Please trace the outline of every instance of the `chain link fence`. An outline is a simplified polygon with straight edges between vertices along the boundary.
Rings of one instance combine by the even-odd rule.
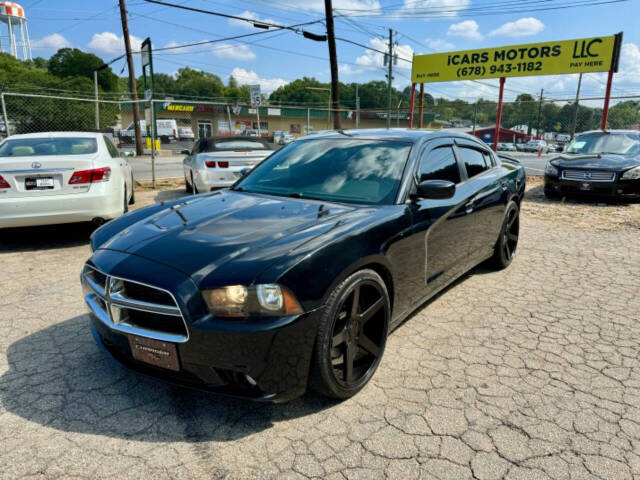
[[[332,120],[328,108],[281,105],[269,105],[256,108],[248,105],[194,100],[166,100],[137,101],[141,120],[141,129],[145,147],[150,149],[152,136],[156,136],[161,150],[174,154],[191,149],[195,139],[215,135],[258,135],[267,137],[275,143],[286,143],[291,139],[313,132],[331,128]],[[126,100],[97,100],[89,98],[54,96],[3,92],[0,96],[0,135],[55,131],[102,131],[111,135],[124,150],[135,150],[132,101]],[[559,145],[566,143],[574,133],[600,128],[602,113],[602,99],[581,99],[577,109],[575,102],[549,99],[520,99],[504,103],[499,141],[520,145],[533,138],[540,138]],[[414,127],[441,129],[450,128],[474,134],[488,143],[492,144],[497,114],[497,102],[486,100],[471,102],[439,99],[437,104],[424,104],[421,123],[417,101],[414,116]],[[358,128],[408,128],[410,112],[407,107],[392,110],[390,116],[385,109],[339,110],[343,129]],[[640,129],[640,97],[613,97],[608,119],[608,127],[614,129]],[[156,120],[156,131],[152,132],[152,107]]]

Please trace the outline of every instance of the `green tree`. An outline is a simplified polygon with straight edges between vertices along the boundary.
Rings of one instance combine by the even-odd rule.
[[[632,128],[640,124],[640,101],[624,101],[617,104],[610,108],[608,116],[608,127],[612,129],[625,129]]]
[[[86,77],[93,83],[93,74],[94,70],[103,65],[104,61],[96,55],[84,52],[76,48],[64,48],[57,51],[49,60],[47,64],[50,73],[60,78],[77,77]],[[108,92],[113,92],[118,90],[118,78],[113,72],[110,67],[98,71],[98,83],[102,90]]]

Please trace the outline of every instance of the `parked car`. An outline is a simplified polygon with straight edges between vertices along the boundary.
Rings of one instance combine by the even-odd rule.
[[[74,132],[47,132],[11,136],[0,143],[0,227],[16,227],[91,221],[100,224],[107,220],[117,218],[128,211],[128,206],[135,201],[133,177],[131,167],[121,155],[110,139],[100,133]]]
[[[517,151],[516,147],[513,143],[503,142],[499,142],[498,145],[498,150],[501,151]]]
[[[178,128],[176,120],[172,119],[156,119],[156,128],[157,126],[156,138],[160,139],[162,143],[168,143],[177,139],[178,137]],[[119,131],[118,136],[122,143],[134,143],[135,133],[134,123],[132,121],[126,128]],[[142,136],[145,137],[151,134],[147,129],[147,125],[145,120],[140,120],[139,122]]]
[[[548,153],[549,149],[549,146],[546,141],[542,140],[529,140],[523,147],[523,151],[528,152],[537,152],[541,151],[543,153]]]
[[[617,199],[640,199],[640,131],[611,130],[609,131],[591,131],[580,134],[569,144],[564,154],[547,162],[544,178],[544,194],[551,199],[573,194],[602,196]]]
[[[288,133],[283,133],[279,138],[277,143],[281,145],[285,145],[290,143],[294,141],[296,139],[295,138],[292,134]]]
[[[485,144],[470,135],[438,131],[352,130],[310,136],[280,149],[227,190],[150,206],[102,227],[91,236],[93,253],[82,273],[85,300],[91,311],[91,325],[96,341],[122,363],[134,369],[169,381],[224,393],[277,402],[294,398],[310,387],[332,398],[347,398],[357,393],[373,376],[383,356],[387,337],[413,310],[481,262],[489,259],[495,268],[506,268],[514,259],[519,235],[519,204],[524,195],[525,177],[523,167],[501,162]]]
[[[190,127],[178,127],[178,136],[180,140],[193,140],[195,137],[193,131]]]
[[[222,188],[231,186],[242,176],[242,172],[252,168],[273,152],[277,148],[265,139],[257,137],[231,136],[202,138],[195,143],[192,151],[184,150],[183,154],[187,155],[183,161],[183,167],[187,192],[200,193],[209,191],[215,188]]]

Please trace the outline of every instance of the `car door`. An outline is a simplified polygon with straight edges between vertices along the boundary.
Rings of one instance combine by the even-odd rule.
[[[469,260],[473,263],[477,263],[491,255],[501,227],[506,206],[508,188],[502,173],[493,155],[488,148],[470,140],[464,139],[456,139],[456,152],[461,161],[463,168],[463,174],[466,178],[464,184],[470,195],[467,204],[467,211],[473,219],[468,240],[469,253]]]
[[[421,199],[413,203],[413,234],[421,240],[419,244],[422,250],[423,272],[420,284],[427,287],[423,292],[423,296],[438,290],[464,271],[468,253],[468,233],[472,229],[471,220],[465,206],[469,200],[469,191],[464,186],[461,166],[455,154],[453,138],[445,138],[429,142],[420,157],[416,173],[416,182],[433,179],[448,180],[456,183],[456,192],[451,199]]]
[[[113,143],[107,136],[102,136],[109,155],[113,161],[113,164],[118,166],[120,168],[120,172],[125,183],[128,194],[129,197],[133,191],[133,179],[131,166],[129,164],[122,156],[115,145]]]

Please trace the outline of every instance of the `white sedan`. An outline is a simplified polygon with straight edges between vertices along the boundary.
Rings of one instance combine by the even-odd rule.
[[[187,192],[200,193],[207,192],[217,188],[226,188],[231,186],[241,177],[244,170],[251,169],[274,152],[278,148],[263,138],[244,136],[220,136],[201,139],[196,142],[191,152],[186,150],[181,153],[186,155],[183,161],[183,167]]]
[[[100,224],[107,220],[117,218],[128,211],[128,206],[135,202],[132,169],[108,137],[99,133],[77,132],[47,132],[11,136],[0,143],[0,227],[17,227],[90,221]]]

